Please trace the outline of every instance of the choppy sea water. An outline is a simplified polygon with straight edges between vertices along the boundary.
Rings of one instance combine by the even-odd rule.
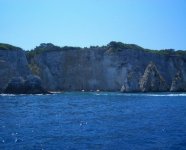
[[[133,94],[111,93],[61,93],[63,94],[45,95],[22,95],[18,96],[12,95],[0,95],[0,149],[14,150],[37,149],[55,150],[59,149],[86,150],[92,149],[99,150],[120,150],[125,149],[129,150],[158,149],[168,149],[177,150],[186,149],[186,94],[175,94],[169,93],[157,94]]]

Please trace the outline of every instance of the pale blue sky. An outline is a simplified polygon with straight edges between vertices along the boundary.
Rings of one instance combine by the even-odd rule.
[[[46,42],[46,43],[50,42],[57,45],[62,46],[66,45],[71,46],[81,46],[81,47],[93,45],[105,45],[111,41],[120,41],[126,43],[132,43],[137,44],[145,48],[158,49],[168,48],[181,49],[186,49],[186,0],[0,0],[0,16],[1,20],[0,25],[0,43],[9,43],[23,48],[24,49],[31,49],[40,44]]]

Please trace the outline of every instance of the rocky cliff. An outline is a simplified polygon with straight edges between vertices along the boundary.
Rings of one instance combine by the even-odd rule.
[[[61,48],[50,44],[42,44],[34,50],[28,53],[27,57],[29,61],[30,67],[33,73],[39,75],[43,81],[46,88],[56,91],[57,90],[73,91],[75,90],[79,91],[83,90],[88,91],[93,91],[97,90],[104,91],[117,91],[128,92],[151,91],[166,91],[170,90],[174,77],[178,70],[182,70],[183,74],[186,75],[186,56],[184,51],[179,51],[175,52],[171,50],[154,51],[145,49],[133,44],[125,44],[118,42],[110,42],[107,46],[99,47],[82,48],[74,47],[65,47]],[[145,70],[151,61],[156,66],[151,70]],[[143,81],[147,81],[142,85],[141,78],[143,78]]]
[[[0,91],[5,88],[10,79],[16,76],[20,76],[25,77],[30,74],[31,74],[30,70],[28,66],[27,57],[26,59],[25,51],[24,51],[20,48],[16,47],[6,44],[0,44]]]
[[[81,48],[77,47],[59,47],[52,44],[42,44],[33,50],[26,52],[26,57],[24,51],[20,50],[0,50],[0,62],[1,74],[5,74],[6,80],[1,78],[2,83],[1,88],[13,75],[17,74],[23,76],[23,77],[31,73],[37,75],[41,78],[43,87],[51,91],[94,91],[98,90],[103,91],[112,91],[133,92],[147,92],[151,91],[155,92],[162,91],[169,91],[172,87],[176,87],[179,82],[175,81],[175,77],[178,71],[182,71],[182,80],[185,80],[186,76],[186,51],[174,51],[171,49],[158,51],[148,50],[133,44],[124,44],[120,42],[112,42],[107,45],[100,47]],[[4,55],[9,52],[9,57]],[[180,89],[185,89],[186,87]]]

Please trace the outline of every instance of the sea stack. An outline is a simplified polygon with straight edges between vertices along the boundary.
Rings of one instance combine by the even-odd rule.
[[[167,85],[164,79],[160,74],[156,66],[153,62],[150,62],[146,69],[145,70],[144,74],[141,79],[140,82],[140,88],[142,92],[160,92],[167,91],[168,89]]]

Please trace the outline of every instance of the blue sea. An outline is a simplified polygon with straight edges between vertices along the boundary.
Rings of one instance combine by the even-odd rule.
[[[17,96],[13,95],[0,95],[0,149],[3,150],[72,150],[163,150],[182,150],[186,149],[186,94],[159,93],[141,94],[131,94],[95,92],[90,93],[82,92],[67,93],[69,92],[50,95],[21,95]]]

